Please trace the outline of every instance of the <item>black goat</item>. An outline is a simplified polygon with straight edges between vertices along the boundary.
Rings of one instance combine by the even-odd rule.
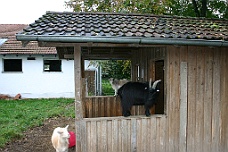
[[[158,83],[162,81],[160,80],[156,80],[152,85],[151,81],[146,83],[136,82],[129,82],[123,85],[118,91],[118,95],[119,95],[121,99],[122,111],[123,116],[125,116],[126,117],[131,115],[130,111],[132,106],[135,105],[144,105],[145,109],[145,112],[146,116],[150,116],[150,109],[156,102],[157,96],[158,98],[159,91],[157,88]]]

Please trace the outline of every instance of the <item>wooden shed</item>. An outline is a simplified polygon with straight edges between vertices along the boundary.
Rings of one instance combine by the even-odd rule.
[[[25,45],[30,41],[38,41],[40,46],[49,46],[56,47],[60,58],[73,58],[75,63],[75,92],[76,134],[77,138],[76,149],[77,152],[163,152],[228,152],[228,117],[227,117],[228,105],[228,20],[193,18],[131,14],[95,13],[75,13],[48,12],[15,36]],[[146,117],[142,106],[134,106],[132,109],[132,116],[128,117],[121,116],[121,110],[119,98],[109,96],[107,97],[98,96],[94,97],[88,97],[84,96],[83,85],[84,78],[83,69],[83,59],[129,59],[132,63],[132,81],[148,81],[149,78],[156,79],[162,79],[162,90],[159,97],[159,101],[150,117]]]

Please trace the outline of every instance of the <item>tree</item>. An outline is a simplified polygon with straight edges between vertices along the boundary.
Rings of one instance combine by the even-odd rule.
[[[225,0],[139,0],[85,0],[70,0],[66,2],[66,5],[71,8],[76,12],[109,12],[132,13],[140,13],[154,14],[161,15],[159,14],[168,15],[189,16],[193,17],[197,17],[220,18],[228,18],[228,2]]]
[[[130,79],[131,77],[131,61],[129,60],[93,60],[89,62],[91,63],[89,64],[96,66],[101,66],[102,70],[103,77],[111,78],[124,79]]]

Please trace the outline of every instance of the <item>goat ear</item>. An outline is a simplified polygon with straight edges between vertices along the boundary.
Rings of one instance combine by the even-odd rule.
[[[64,128],[68,129],[69,125],[68,125]]]

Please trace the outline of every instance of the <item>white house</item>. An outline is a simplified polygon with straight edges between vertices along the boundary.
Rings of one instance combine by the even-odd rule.
[[[73,98],[74,96],[74,84],[71,82],[74,82],[73,71],[74,73],[73,64],[73,60],[61,60],[58,58],[56,49],[52,47],[38,47],[37,42],[29,43],[26,47],[22,47],[22,42],[16,41],[15,34],[23,29],[26,25],[16,24],[1,24],[0,27],[0,85],[0,94],[8,94],[6,95],[14,96],[19,93],[21,94],[22,98],[56,98],[60,97]]]

